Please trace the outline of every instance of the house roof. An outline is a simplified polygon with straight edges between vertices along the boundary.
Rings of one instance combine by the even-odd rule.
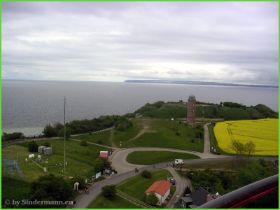
[[[146,193],[152,193],[150,192],[156,193],[162,196],[164,196],[166,192],[170,189],[171,185],[169,181],[163,180],[157,180],[159,181],[155,181],[145,192]]]
[[[207,196],[209,193],[208,191],[201,187],[199,189],[192,193],[191,193],[190,197],[192,198],[193,202],[193,204],[197,205],[198,206],[199,206],[207,202]]]

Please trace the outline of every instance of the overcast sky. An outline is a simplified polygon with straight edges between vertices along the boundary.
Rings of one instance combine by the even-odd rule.
[[[239,3],[222,3],[218,2],[196,3],[185,2],[175,3],[142,3],[65,3],[15,3],[3,3],[2,36],[3,61],[2,75],[4,79],[53,80],[110,81],[122,81],[128,79],[165,79],[210,81],[263,84],[278,84],[278,79],[278,31],[277,3],[259,3],[255,2]]]

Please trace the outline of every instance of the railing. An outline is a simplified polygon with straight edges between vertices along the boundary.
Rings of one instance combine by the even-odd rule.
[[[128,201],[141,208],[156,208],[152,206],[150,206],[150,205],[143,202],[135,198],[130,196],[123,192],[119,190],[117,190],[117,196],[118,196]]]
[[[242,207],[245,205],[265,196],[273,192],[277,192],[278,190],[278,174],[273,176],[272,176],[253,183],[226,194],[214,200],[208,202],[198,207],[199,208],[237,208]]]

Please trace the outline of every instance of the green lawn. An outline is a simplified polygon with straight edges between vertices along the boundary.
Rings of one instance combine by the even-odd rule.
[[[168,179],[166,178],[171,176],[169,172],[166,170],[160,170],[152,172],[152,178],[150,179],[143,178],[141,175],[138,175],[129,179],[128,179],[117,185],[117,189],[118,189],[129,195],[138,199],[138,200],[145,201],[145,193],[144,193],[148,188],[149,186],[153,184],[154,181],[164,179]]]
[[[178,121],[164,120],[154,119],[150,119],[150,129],[154,132],[145,133],[137,139],[131,142],[129,142],[128,146],[133,147],[157,147],[172,148],[192,150],[201,152],[203,149],[203,140],[196,140],[192,143],[192,139],[195,139],[195,129],[185,124]]]
[[[107,131],[106,131],[95,133],[89,134],[91,133],[87,134],[83,134],[78,136],[73,137],[73,139],[85,140],[89,142],[97,143],[98,144],[102,144],[110,146],[112,145],[112,142],[110,140],[110,133],[113,131],[109,130]]]
[[[200,157],[190,154],[182,153],[163,151],[138,151],[131,153],[127,156],[127,160],[128,162],[133,164],[148,165],[154,164],[162,162],[172,161],[175,159],[197,159]]]
[[[105,198],[101,195],[99,195],[95,200],[91,202],[91,204],[87,207],[90,208],[138,208],[140,207],[136,206],[129,202],[117,196],[115,200],[110,200]]]
[[[104,149],[104,148],[92,145],[84,146],[80,146],[79,142],[72,141],[68,140],[70,141],[66,141],[66,159],[67,163],[66,172],[66,176],[74,176],[78,175],[82,177],[87,177],[93,174],[95,164],[95,160],[99,155],[99,151]],[[45,174],[41,168],[31,161],[25,162],[25,158],[28,157],[27,143],[19,145],[14,145],[3,148],[3,158],[10,159],[18,159],[20,167],[23,172],[25,180],[30,181],[34,180],[40,176]],[[44,161],[48,161],[48,163],[42,162],[39,164],[48,168],[48,172],[58,175],[58,174],[62,175],[63,163],[63,140],[47,140],[45,141],[38,141],[37,144],[42,145],[48,141],[51,145],[53,149],[53,154],[49,156],[43,155],[42,158]]]
[[[141,120],[137,119],[133,119],[132,121],[133,125],[134,126],[127,129],[124,131],[120,131],[114,130],[113,140],[116,146],[118,147],[127,147],[127,141],[137,135],[139,132],[143,127]],[[120,145],[121,142],[121,146]]]

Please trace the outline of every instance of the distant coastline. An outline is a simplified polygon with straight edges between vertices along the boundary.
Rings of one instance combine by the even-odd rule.
[[[196,81],[188,81],[168,80],[126,80],[123,82],[128,83],[148,83],[167,84],[177,84],[196,85],[203,85],[207,86],[207,85],[226,86],[230,86],[239,87],[237,86],[246,87],[254,87],[273,88],[278,88],[278,86],[276,85],[271,85],[253,84],[245,84],[227,83],[212,82]]]

